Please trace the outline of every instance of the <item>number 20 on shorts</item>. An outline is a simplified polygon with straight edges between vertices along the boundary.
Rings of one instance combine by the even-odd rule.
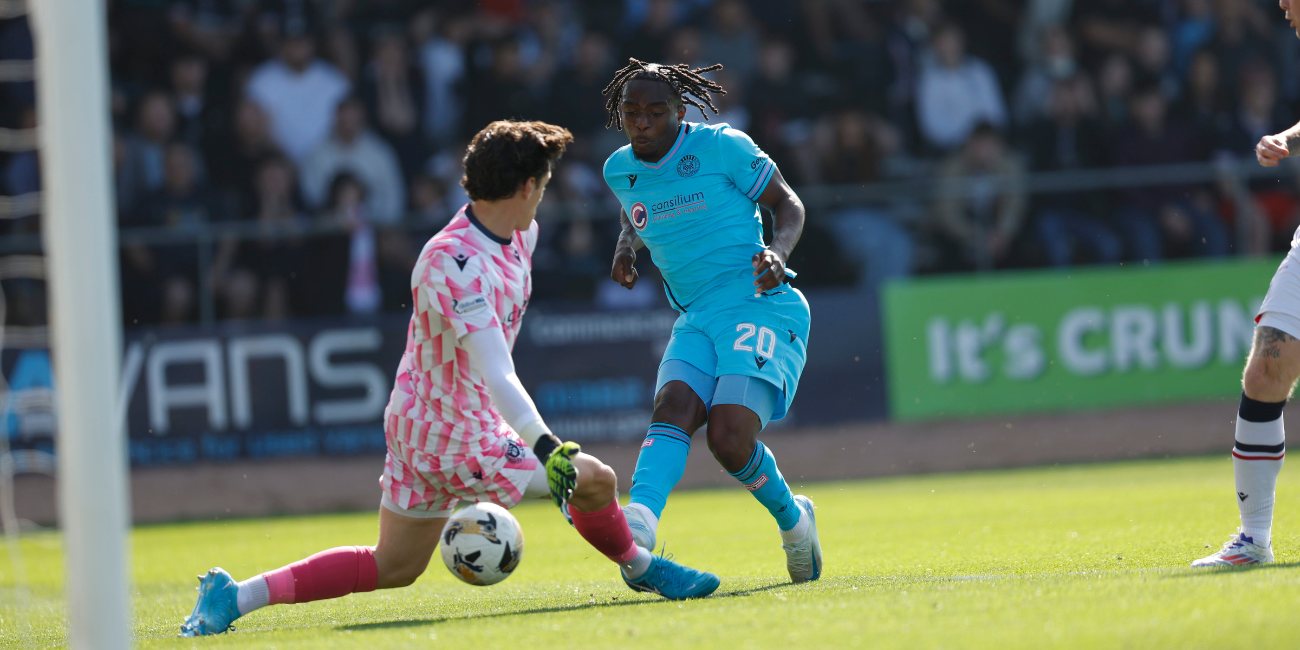
[[[774,356],[777,338],[773,330],[766,327],[759,327],[751,323],[741,323],[736,326],[736,331],[740,333],[733,346],[734,350],[750,352],[756,352],[763,357],[770,358]],[[749,345],[749,341],[757,336],[756,345]]]

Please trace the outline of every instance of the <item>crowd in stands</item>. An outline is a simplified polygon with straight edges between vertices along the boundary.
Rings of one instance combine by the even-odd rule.
[[[593,301],[600,307],[647,306],[661,300],[652,281],[631,295],[607,280],[618,208],[599,173],[605,157],[627,139],[607,126],[602,90],[627,58],[725,68],[710,76],[728,90],[710,119],[747,131],[800,191],[918,176],[933,179],[934,196],[814,210],[792,265],[808,284],[875,286],[884,279],[911,274],[1264,253],[1284,248],[1300,219],[1300,175],[1290,170],[1235,193],[1227,181],[1031,194],[1030,174],[1135,165],[1252,160],[1255,141],[1294,124],[1300,104],[1300,45],[1272,0],[357,0],[108,0],[117,211],[123,233],[231,224],[202,256],[193,242],[149,243],[124,236],[122,267],[126,323],[195,322],[205,282],[219,318],[272,318],[404,310],[409,299],[408,272],[423,240],[463,204],[459,164],[467,139],[494,118],[544,119],[568,127],[577,138],[554,180],[552,201],[565,202],[565,218],[545,225],[536,260],[536,298]],[[0,155],[0,194],[17,195],[39,189],[37,151]],[[32,84],[0,84],[0,127],[21,128],[36,124]],[[30,58],[31,36],[24,19],[0,20],[0,58]],[[6,223],[8,233],[33,232],[38,226],[30,219]]]

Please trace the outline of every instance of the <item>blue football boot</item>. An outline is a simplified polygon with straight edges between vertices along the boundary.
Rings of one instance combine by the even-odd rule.
[[[714,592],[720,584],[719,578],[714,574],[697,570],[678,564],[663,556],[652,556],[651,566],[643,575],[635,580],[631,580],[624,576],[625,582],[632,590],[657,594],[671,600],[682,600],[692,598],[702,598]]]
[[[238,585],[223,568],[212,568],[204,575],[200,576],[199,598],[191,614],[186,618],[181,627],[179,637],[193,637],[220,634],[233,629],[232,622],[241,616],[237,605]]]

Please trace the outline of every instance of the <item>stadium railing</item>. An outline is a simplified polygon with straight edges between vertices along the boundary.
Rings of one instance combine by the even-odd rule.
[[[1261,179],[1282,179],[1297,172],[1290,164],[1270,169],[1242,159],[1222,159],[1214,161],[1153,166],[1113,167],[1073,171],[1026,174],[1025,188],[1030,195],[1072,192],[1103,191],[1171,185],[1216,184],[1245,219],[1235,219],[1239,237],[1244,237],[1256,212],[1249,191],[1250,182]],[[119,245],[194,245],[199,269],[200,321],[208,324],[215,320],[215,300],[209,280],[217,243],[230,240],[272,240],[344,234],[349,229],[341,223],[319,219],[273,228],[251,221],[197,223],[180,227],[124,228],[119,233]],[[840,208],[867,206],[886,208],[882,212],[906,221],[905,214],[925,214],[925,210],[893,211],[887,207],[900,204],[926,204],[944,198],[965,198],[981,191],[971,183],[937,185],[932,174],[915,174],[908,177],[867,184],[802,186],[796,188],[813,221]],[[540,205],[539,218],[546,221],[591,220],[610,220],[618,218],[617,208],[601,202],[552,202]],[[40,195],[35,193],[14,197],[0,197],[0,219],[15,219],[39,213]],[[39,254],[42,249],[41,235],[28,233],[0,236],[0,255]],[[411,231],[426,231],[439,227],[445,218],[409,217],[396,227]],[[0,133],[0,148],[8,141],[34,142],[35,133]]]

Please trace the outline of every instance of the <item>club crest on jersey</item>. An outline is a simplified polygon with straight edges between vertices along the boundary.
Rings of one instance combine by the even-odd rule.
[[[474,295],[459,299],[452,299],[452,310],[458,316],[466,316],[487,307],[486,297],[482,295]]]
[[[693,155],[688,154],[682,157],[679,161],[677,167],[677,173],[682,177],[689,177],[693,176],[699,171],[700,165],[699,159]]]
[[[629,211],[629,217],[633,226],[638,230],[642,230],[648,225],[648,211],[645,205],[640,202],[636,202],[631,207]]]

